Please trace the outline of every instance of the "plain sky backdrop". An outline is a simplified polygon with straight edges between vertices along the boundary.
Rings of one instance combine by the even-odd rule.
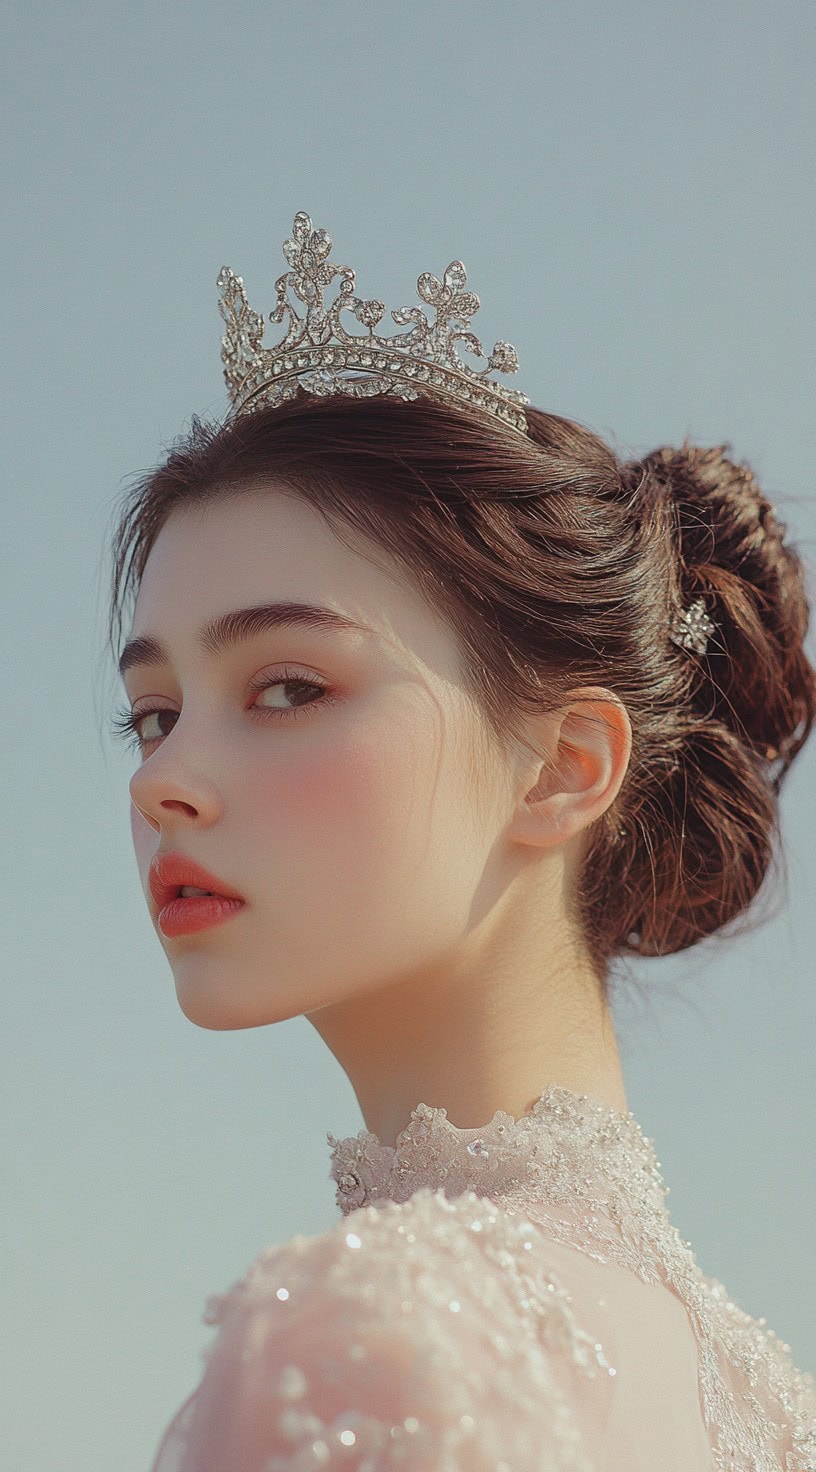
[[[2,163],[2,720],[3,1376],[0,1463],[16,1472],[146,1472],[165,1424],[201,1375],[206,1295],[230,1286],[266,1244],[328,1229],[338,1218],[325,1135],[364,1127],[349,1080],[304,1018],[238,1033],[201,1031],[184,1017],[139,885],[130,839],[128,781],[136,762],[103,733],[108,709],[122,697],[105,650],[110,527],[131,477],[156,462],[192,416],[226,413],[215,278],[224,263],[243,276],[252,305],[268,313],[296,211],[303,209],[333,237],[332,257],[356,268],[358,292],[394,307],[416,303],[416,276],[461,257],[483,305],[474,325],[487,349],[500,337],[516,345],[522,370],[510,381],[538,405],[588,424],[631,456],[663,443],[731,444],[753,467],[809,563],[810,597],[816,593],[814,187],[816,29],[812,1],[537,0],[533,3],[174,3],[5,3],[0,12]],[[816,738],[793,766],[781,799],[786,859],[780,884],[763,902],[771,917],[752,935],[617,969],[614,1004],[631,1110],[658,1147],[674,1221],[707,1272],[790,1345],[800,1368],[816,1369],[814,1280],[816,1099]]]

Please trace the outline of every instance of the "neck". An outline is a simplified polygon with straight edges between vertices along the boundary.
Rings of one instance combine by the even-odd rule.
[[[368,1130],[376,1134],[383,1145],[393,1146],[418,1103],[445,1108],[450,1122],[462,1129],[482,1127],[500,1108],[518,1119],[551,1083],[589,1095],[621,1113],[628,1110],[620,1058],[609,1006],[587,961],[568,943],[553,944],[552,936],[531,947],[529,934],[506,926],[501,947],[473,931],[453,959],[306,1014],[350,1078]],[[507,934],[525,937],[508,947]]]

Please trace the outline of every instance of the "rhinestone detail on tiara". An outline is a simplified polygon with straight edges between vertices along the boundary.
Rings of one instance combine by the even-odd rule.
[[[225,378],[234,413],[248,412],[295,397],[299,382],[307,393],[325,396],[340,393],[356,396],[393,395],[406,399],[438,398],[488,412],[527,436],[527,421],[522,407],[530,398],[486,377],[491,370],[515,374],[519,366],[515,348],[505,341],[496,341],[485,368],[478,373],[458,356],[459,342],[481,358],[485,356],[479,339],[470,329],[470,320],[480,308],[480,297],[465,289],[468,275],[461,260],[450,261],[442,280],[426,271],[417,280],[417,295],[436,313],[432,322],[420,306],[402,307],[390,313],[396,324],[413,324],[407,332],[384,337],[373,331],[387,311],[384,302],[356,297],[354,269],[327,260],[333,241],[324,229],[314,229],[309,215],[302,210],[295,215],[292,238],[285,241],[282,248],[291,269],[276,280],[277,306],[269,315],[270,322],[289,321],[284,337],[272,348],[262,346],[263,318],[249,306],[242,279],[225,266],[218,275],[219,309],[228,329],[221,342]],[[368,331],[368,336],[347,333],[339,317],[347,309]],[[331,305],[324,305],[324,290],[339,275],[339,294]],[[288,292],[306,306],[305,315],[299,317]]]

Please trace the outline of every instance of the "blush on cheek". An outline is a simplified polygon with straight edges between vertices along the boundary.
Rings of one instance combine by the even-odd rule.
[[[376,822],[376,813],[386,777],[384,756],[369,746],[361,744],[318,752],[287,766],[285,777],[275,781],[274,799],[277,818],[288,831],[310,832],[319,835],[321,831],[352,832],[362,820]]]

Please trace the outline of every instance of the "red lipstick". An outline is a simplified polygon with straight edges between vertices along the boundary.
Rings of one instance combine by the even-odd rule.
[[[245,908],[245,900],[227,883],[178,851],[155,855],[149,867],[149,888],[157,909],[157,922],[162,933],[168,937],[184,935],[222,923]],[[206,896],[181,896],[180,891],[184,886],[210,891]]]

